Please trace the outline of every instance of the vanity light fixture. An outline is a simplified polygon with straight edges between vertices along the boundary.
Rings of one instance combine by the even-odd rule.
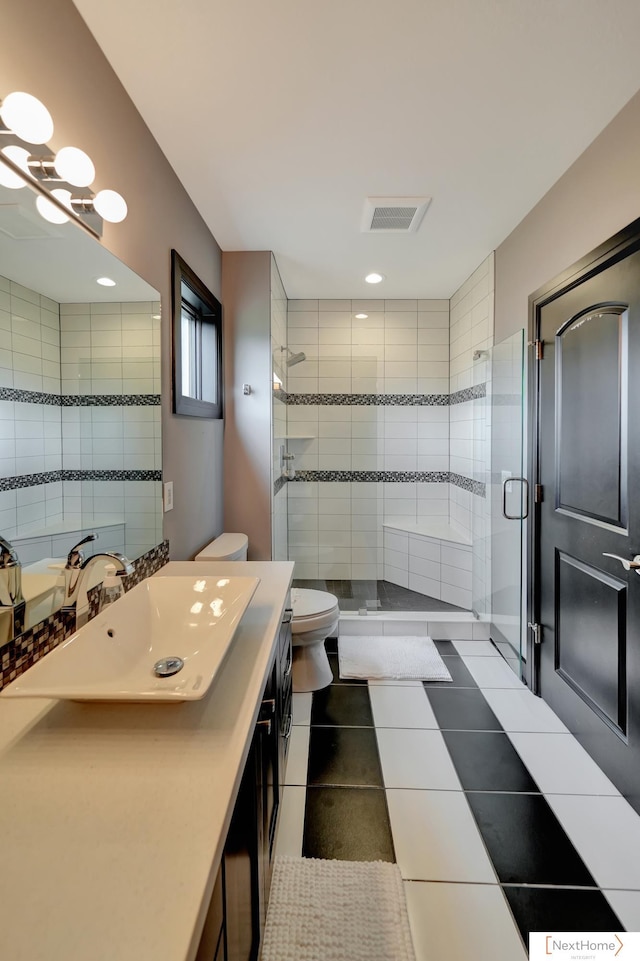
[[[112,287],[116,286],[116,282],[108,277],[100,277],[102,278],[97,278],[96,283],[102,286],[108,287]]]
[[[38,193],[37,208],[43,217],[53,223],[61,224],[73,219],[99,239],[102,232],[102,222],[121,223],[129,212],[124,198],[114,190],[104,189],[94,194],[89,188],[95,177],[95,167],[90,157],[81,149],[71,146],[62,147],[56,154],[47,144],[54,131],[53,122],[47,108],[36,98],[24,92],[12,92],[0,104],[0,141],[5,143],[0,152],[0,184],[16,189],[25,185],[24,175],[31,177],[34,190]]]
[[[36,208],[43,218],[49,222],[55,224],[62,224],[68,222],[70,218],[59,205],[53,203],[43,195],[36,197]],[[57,200],[72,213],[71,202],[71,193],[67,190],[57,188],[51,191],[51,196]]]
[[[44,144],[52,137],[54,128],[53,121],[47,108],[35,97],[24,92],[11,92],[2,102],[0,109],[0,118],[5,127],[10,130],[23,141],[33,145]]]
[[[384,275],[376,272],[372,272],[365,276],[365,280],[367,283],[374,284],[380,283],[384,279]]]
[[[360,320],[368,318],[368,314],[364,313],[356,313],[355,318]]]
[[[30,155],[30,151],[14,144],[4,147],[0,153],[7,158],[25,174],[31,176],[28,162]],[[11,189],[20,189],[26,186],[25,178],[14,172],[4,163],[0,163],[0,184],[5,187]]]

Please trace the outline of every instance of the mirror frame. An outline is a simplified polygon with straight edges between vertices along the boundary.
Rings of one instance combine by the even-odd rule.
[[[171,260],[172,348],[172,387],[173,409],[175,414],[213,419],[223,419],[223,356],[222,333],[222,305],[208,289],[175,250],[171,250]],[[182,305],[185,301],[201,314],[203,320],[213,325],[215,332],[215,344],[216,356],[214,360],[216,375],[215,401],[211,402],[191,397],[183,392],[182,365],[183,360],[181,328]]]

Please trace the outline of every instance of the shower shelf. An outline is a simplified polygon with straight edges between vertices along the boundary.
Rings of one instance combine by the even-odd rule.
[[[286,434],[277,436],[276,439],[295,440],[309,440],[316,439],[316,435],[304,434],[298,434],[288,433]]]

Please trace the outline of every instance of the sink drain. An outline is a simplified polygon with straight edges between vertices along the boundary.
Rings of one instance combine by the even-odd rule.
[[[157,661],[154,665],[154,671],[157,677],[166,677],[171,676],[179,672],[184,667],[184,662],[180,657],[174,656],[170,656]]]

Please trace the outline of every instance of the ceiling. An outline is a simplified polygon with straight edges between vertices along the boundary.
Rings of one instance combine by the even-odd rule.
[[[77,7],[223,250],[274,250],[289,298],[448,297],[510,232],[640,87],[640,3],[636,0],[402,0],[226,0],[159,0],[74,0]],[[371,234],[359,230],[366,197],[432,196],[433,200],[417,233]],[[363,275],[373,269],[386,275],[376,288],[364,283]]]

